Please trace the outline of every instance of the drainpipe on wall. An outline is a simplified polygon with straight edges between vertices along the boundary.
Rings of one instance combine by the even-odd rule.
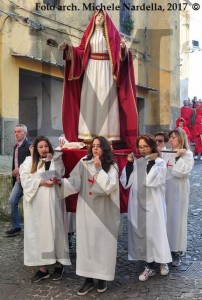
[[[3,34],[4,33],[0,32],[0,65],[0,154],[3,155],[4,153],[4,131],[3,114],[3,90],[2,81],[3,83],[2,77],[2,73],[3,65],[2,67],[3,61],[3,53],[2,49],[3,45]]]

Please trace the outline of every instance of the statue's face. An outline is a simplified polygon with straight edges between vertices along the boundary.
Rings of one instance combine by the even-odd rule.
[[[104,23],[104,14],[101,12],[99,12],[95,18],[95,25],[101,27],[102,27]]]

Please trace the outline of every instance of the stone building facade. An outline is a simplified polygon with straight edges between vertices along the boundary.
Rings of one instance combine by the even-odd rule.
[[[79,45],[83,33],[93,13],[94,7],[104,2],[98,1],[83,1],[75,0],[74,2],[67,0],[2,0],[0,4],[0,155],[11,155],[14,142],[13,129],[16,123],[26,123],[29,130],[29,137],[32,141],[37,135],[43,134],[49,137],[53,143],[57,143],[58,136],[62,133],[61,114],[61,109],[63,89],[63,83],[64,63],[62,59],[62,53],[58,51],[57,46],[60,42],[65,41],[73,45]],[[158,130],[170,130],[179,114],[180,98],[180,84],[183,80],[184,91],[188,85],[188,55],[185,50],[180,58],[181,49],[186,46],[189,36],[189,2],[186,10],[181,11],[174,9],[168,10],[167,1],[156,1],[156,7],[151,7],[151,1],[145,0],[143,8],[142,1],[114,0],[112,9],[107,11],[119,30],[127,32],[126,41],[133,54],[137,89],[140,133],[147,132],[153,133]],[[183,66],[181,67],[181,59],[183,59]]]

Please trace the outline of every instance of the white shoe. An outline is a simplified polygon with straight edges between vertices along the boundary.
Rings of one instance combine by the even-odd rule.
[[[150,269],[146,267],[142,274],[139,276],[139,280],[141,281],[145,281],[150,277],[155,275],[156,274],[155,270]]]
[[[168,264],[160,264],[160,274],[164,276],[168,275],[169,271],[169,269]]]
[[[200,160],[202,160],[202,156],[201,155]]]
[[[198,159],[198,155],[195,155],[194,158],[194,160],[197,160]]]

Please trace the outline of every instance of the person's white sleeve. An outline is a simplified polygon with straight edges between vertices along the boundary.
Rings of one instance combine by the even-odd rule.
[[[184,156],[179,158],[176,163],[173,167],[172,172],[173,176],[180,178],[186,177],[187,174],[191,172],[192,169],[194,164],[193,153],[191,151],[187,151],[187,152]]]
[[[127,184],[127,182],[126,167],[123,168],[120,178],[120,181],[124,189],[128,189],[134,182],[135,174],[137,170],[137,165],[136,161],[134,161],[133,166],[133,172],[130,174],[129,179]]]
[[[164,160],[160,158],[158,158],[155,160],[155,164],[152,167],[149,172],[146,176],[145,185],[149,187],[158,187],[162,185],[165,185],[167,168],[166,169],[166,164]]]
[[[32,201],[40,185],[41,179],[42,178],[34,178],[34,174],[30,173],[30,172],[32,165],[32,160],[31,156],[30,156],[25,159],[25,161],[20,165],[20,169],[19,169],[21,184],[23,188],[23,191],[24,199],[28,202]]]
[[[65,168],[64,164],[62,160],[62,153],[60,152],[55,152],[53,157],[54,165],[55,170],[56,170],[61,177],[63,177],[65,173]]]
[[[117,189],[119,185],[118,178],[118,166],[114,164],[115,165],[111,165],[109,172],[107,174],[102,168],[101,170],[95,177],[91,189],[90,187],[90,191],[92,194],[105,195],[109,195]]]
[[[62,179],[61,190],[61,198],[64,198],[70,195],[75,194],[79,192],[81,187],[81,176],[82,170],[83,164],[82,166],[82,161],[79,161],[75,167],[70,174],[70,176],[71,177]]]

